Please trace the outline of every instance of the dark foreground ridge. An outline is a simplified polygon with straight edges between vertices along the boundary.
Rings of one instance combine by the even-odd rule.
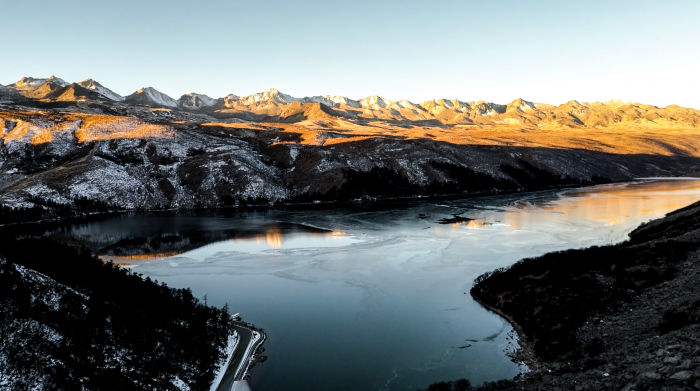
[[[644,224],[631,233],[628,241],[615,245],[550,253],[540,257],[523,260],[506,269],[500,269],[477,278],[471,291],[472,296],[487,307],[509,319],[520,333],[523,348],[515,359],[524,360],[533,371],[514,380],[488,385],[490,389],[519,390],[523,389],[572,390],[683,390],[700,389],[700,203],[696,203],[657,220]],[[429,391],[473,389],[468,383],[448,382],[431,385]]]
[[[201,303],[189,289],[175,289],[96,258],[87,250],[80,251],[48,239],[31,239],[17,240],[5,237],[0,240],[0,389],[164,390],[208,390],[214,378],[214,371],[225,358],[224,351],[234,326],[227,307],[220,309]]]

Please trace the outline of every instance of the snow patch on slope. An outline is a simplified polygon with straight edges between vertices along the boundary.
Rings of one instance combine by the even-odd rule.
[[[107,160],[99,159],[102,160],[102,167],[96,167],[83,173],[75,178],[68,189],[69,194],[71,198],[85,197],[89,199],[96,199],[105,201],[116,204],[118,203],[128,209],[132,209],[142,206],[149,194],[144,194],[143,183],[133,176],[128,173],[128,167],[124,167]]]

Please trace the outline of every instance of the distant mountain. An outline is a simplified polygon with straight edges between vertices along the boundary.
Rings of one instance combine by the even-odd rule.
[[[177,101],[167,95],[160,92],[151,87],[145,87],[126,97],[124,101],[126,103],[151,106],[162,107],[176,108],[178,105]]]
[[[304,103],[322,103],[330,107],[338,107],[341,105],[343,105],[355,108],[360,108],[361,106],[359,101],[340,96],[334,96],[327,95],[321,96],[306,97],[300,100]]]
[[[42,99],[46,99],[59,102],[66,102],[90,100],[99,100],[104,99],[104,96],[93,90],[83,87],[77,83],[73,83],[63,87],[51,90],[48,94],[43,95]]]
[[[54,76],[47,78],[42,78],[24,77],[18,81],[6,87],[11,88],[18,90],[27,91],[32,91],[37,89],[43,84],[49,82],[56,85],[60,87],[64,87],[71,83],[69,83],[61,79]]]
[[[18,93],[28,98],[37,99],[43,99],[47,96],[59,90],[67,85],[61,79],[37,79],[31,80],[25,83],[18,84],[16,83],[12,85]],[[44,80],[41,84],[37,84],[42,80]],[[24,81],[26,78],[20,81],[20,82]]]
[[[231,94],[223,98],[223,106],[222,111],[246,119],[260,119],[272,116],[279,116],[284,110],[285,106],[291,103],[300,101],[301,100],[280,92],[273,88],[266,91],[243,97]]]
[[[323,103],[307,103],[303,104],[299,101],[294,101],[285,107],[284,111],[278,117],[268,119],[274,122],[293,123],[304,121],[323,121],[336,120],[343,117],[341,114],[335,111]]]
[[[289,95],[282,93],[272,87],[271,89],[261,93],[257,93],[240,99],[241,103],[247,105],[252,105],[260,102],[275,103],[288,104],[300,100]]]
[[[115,101],[123,101],[126,99],[120,95],[115,93],[111,90],[105,87],[96,81],[92,79],[88,78],[78,83],[77,84],[84,88],[92,90],[96,92],[106,98]]]
[[[203,108],[211,108],[217,105],[221,99],[213,99],[206,95],[193,93],[183,95],[179,98],[177,102],[177,106],[183,109],[190,110],[199,110]]]
[[[211,114],[218,118],[236,118],[251,121],[275,121],[288,122],[314,120],[328,120],[327,116],[363,121],[383,121],[408,125],[452,126],[459,125],[497,125],[531,127],[600,127],[623,126],[654,128],[700,128],[700,111],[673,105],[663,108],[621,100],[589,103],[572,101],[559,105],[536,103],[519,98],[507,104],[479,101],[466,102],[455,99],[436,99],[417,104],[404,99],[395,101],[376,95],[357,100],[341,96],[323,95],[299,98],[272,88],[262,92],[244,96],[232,94],[216,99],[203,94],[193,93],[182,95],[177,101],[151,87],[143,88],[125,98],[90,78],[74,85],[52,75],[48,78],[26,77],[2,89],[0,98],[4,101],[21,101],[26,104],[34,100],[46,105],[52,102],[91,101],[104,105],[112,101],[126,104],[166,108]]]

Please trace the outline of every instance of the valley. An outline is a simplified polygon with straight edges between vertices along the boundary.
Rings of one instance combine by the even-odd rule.
[[[263,363],[262,349],[275,352],[249,379],[254,389],[277,390],[289,381],[330,390],[340,381],[358,389],[470,389],[469,383],[431,383],[465,376],[475,384],[506,379],[531,370],[534,375],[487,387],[539,387],[542,365],[560,366],[560,362],[536,360],[534,355],[548,353],[548,339],[531,346],[532,331],[562,320],[553,316],[530,324],[508,318],[514,327],[484,307],[512,316],[488,299],[499,294],[468,297],[468,283],[482,273],[510,266],[523,256],[539,256],[548,251],[623,241],[634,226],[697,200],[697,181],[643,179],[700,176],[700,111],[676,106],[660,107],[622,101],[546,105],[518,99],[507,104],[439,99],[418,104],[373,96],[358,100],[337,96],[293,97],[273,89],[255,95],[215,98],[193,93],[174,99],[148,86],[124,97],[90,78],[75,84],[55,77],[44,79],[26,78],[0,89],[0,225],[7,225],[3,278],[27,285],[20,264],[64,278],[64,274],[51,268],[48,254],[28,260],[8,252],[39,239],[14,240],[15,236],[51,238],[51,247],[60,242],[89,251],[65,255],[67,260],[80,257],[141,283],[168,282],[167,295],[186,295],[186,305],[227,319],[229,302],[266,329],[265,349],[261,343],[249,355]],[[231,346],[234,323],[221,320],[220,330],[202,334],[217,344],[201,363],[205,376],[186,371],[187,357],[162,380],[153,367],[138,381],[178,389],[206,389],[213,382],[224,388],[248,375],[220,371]],[[572,351],[581,318],[564,327],[554,344]],[[102,367],[89,379],[97,385],[110,375],[128,383],[129,378]],[[36,324],[47,325],[40,303],[28,307]],[[49,283],[64,296],[82,281],[78,277],[69,284]],[[233,370],[244,367],[249,354],[238,349]],[[51,350],[52,339],[42,337],[49,355],[64,358]],[[563,384],[558,376],[544,383]],[[416,311],[431,315],[417,320]],[[44,384],[61,381],[46,376]],[[518,351],[518,335],[526,349]],[[128,336],[114,346],[131,343]],[[613,384],[624,384],[621,373]],[[5,382],[17,377],[7,372]]]

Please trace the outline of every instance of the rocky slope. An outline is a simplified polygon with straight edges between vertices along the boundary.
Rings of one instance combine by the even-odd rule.
[[[0,190],[2,204],[14,206],[31,206],[37,198],[65,204],[81,197],[100,201],[126,209],[180,208],[230,206],[246,202],[307,202],[317,200],[351,200],[372,197],[395,197],[455,194],[475,194],[631,179],[635,177],[688,174],[698,170],[699,140],[682,133],[655,136],[637,133],[619,136],[620,154],[613,153],[614,147],[602,148],[611,136],[602,132],[600,143],[589,146],[597,136],[591,134],[582,139],[575,135],[569,143],[583,142],[577,149],[550,146],[571,136],[505,131],[496,137],[489,129],[486,136],[459,138],[449,129],[411,129],[399,134],[401,130],[314,128],[285,125],[221,122],[204,115],[174,110],[110,106],[97,109],[89,106],[46,111],[17,106],[2,106],[0,110]],[[289,120],[318,110],[328,116],[330,109],[317,103],[310,107],[299,106],[285,114]]]
[[[471,293],[477,300],[511,320],[520,332],[525,348],[518,356],[529,364],[534,371],[521,378],[500,384],[496,389],[569,389],[573,390],[614,389],[627,391],[656,389],[673,390],[700,389],[700,228],[700,202],[641,226],[630,234],[630,240],[618,245],[551,253],[538,258],[524,260],[505,270],[498,270],[478,278]]]

